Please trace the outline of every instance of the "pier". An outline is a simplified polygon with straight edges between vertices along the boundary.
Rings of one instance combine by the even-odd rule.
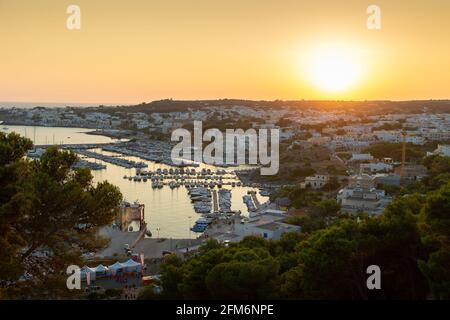
[[[256,196],[256,192],[253,191],[250,193],[253,201],[257,209],[261,208],[259,207],[261,206],[259,201]]]
[[[218,205],[218,201],[217,192],[216,190],[213,190],[213,212],[216,213],[219,211]]]
[[[117,165],[122,167],[129,168],[144,168],[148,166],[145,163],[141,162],[137,162],[116,157],[107,155],[103,155],[92,151],[80,149],[74,149],[73,151],[79,154],[89,158],[92,158]]]
[[[114,144],[112,143],[96,143],[94,144],[55,144],[37,145],[35,146],[36,150],[38,148],[46,149],[53,146],[56,146],[60,148],[69,150],[80,149],[91,149],[100,148]]]

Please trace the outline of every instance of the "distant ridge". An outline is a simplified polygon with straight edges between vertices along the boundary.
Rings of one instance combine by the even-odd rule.
[[[423,112],[425,108],[432,112],[450,112],[450,100],[428,100],[394,101],[383,100],[373,101],[346,101],[292,100],[277,100],[271,101],[259,100],[224,99],[212,100],[176,100],[167,99],[134,105],[128,106],[102,107],[106,109],[114,108],[116,111],[137,112],[149,113],[154,112],[171,112],[184,111],[189,108],[194,109],[203,109],[201,108],[216,106],[224,108],[228,108],[237,106],[255,108],[271,108],[275,109],[287,107],[302,109],[306,109],[310,108],[320,110],[339,110],[370,111],[374,109],[395,112],[405,112],[409,113],[414,112],[418,113]]]
[[[450,113],[450,100],[446,99],[442,100],[419,100],[401,101],[379,100],[356,101],[334,100],[272,100],[274,101],[260,100],[230,99],[196,100],[182,100],[164,99],[132,105],[107,105],[85,104],[55,103],[13,103],[15,102],[4,103],[0,102],[0,108],[4,105],[27,108],[44,107],[48,108],[69,106],[74,108],[83,107],[86,111],[99,108],[106,111],[141,112],[145,113],[162,112],[182,112],[188,109],[197,110],[209,107],[213,107],[229,108],[239,106],[253,108],[271,108],[276,109],[288,107],[302,109],[314,109],[326,111],[339,110],[362,112],[380,111],[395,112],[420,113],[425,111],[438,113],[441,112],[446,113]]]

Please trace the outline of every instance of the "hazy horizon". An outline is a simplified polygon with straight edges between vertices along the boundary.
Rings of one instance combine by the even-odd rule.
[[[380,99],[362,100],[340,99],[266,99],[256,99],[234,98],[223,98],[201,99],[182,99],[162,98],[157,100],[143,101],[136,103],[111,103],[93,102],[89,103],[71,102],[48,102],[8,101],[0,101],[0,108],[10,108],[15,107],[22,108],[45,107],[51,108],[52,107],[92,107],[105,106],[109,107],[120,106],[132,106],[139,105],[143,103],[148,104],[159,101],[170,100],[183,102],[196,101],[216,101],[227,100],[263,102],[274,102],[278,101],[291,102],[299,102],[303,101],[308,102],[406,102],[429,101],[450,101],[450,98],[436,99],[431,98],[429,99],[418,99],[398,100]]]
[[[0,101],[38,101],[77,101],[77,105],[93,104],[128,105],[171,97],[177,100],[210,100],[219,97],[241,97],[247,100],[381,100],[420,100],[449,98],[448,85],[450,81],[450,44],[447,35],[450,30],[450,2],[417,0],[376,1],[381,11],[381,30],[370,30],[366,27],[368,2],[364,0],[352,0],[337,3],[333,0],[304,1],[300,0],[198,1],[194,3],[176,0],[170,2],[133,0],[123,3],[102,0],[94,1],[80,0],[76,3],[81,9],[81,30],[68,30],[66,26],[68,1],[43,0],[38,2],[19,0],[1,0],[0,5],[0,36],[3,48],[0,52]]]

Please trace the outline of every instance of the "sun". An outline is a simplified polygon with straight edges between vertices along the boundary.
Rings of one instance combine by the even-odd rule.
[[[312,84],[321,90],[332,93],[340,93],[348,90],[355,86],[360,76],[360,67],[357,58],[354,53],[347,49],[340,47],[326,47],[316,50],[312,55],[309,64],[309,74]]]

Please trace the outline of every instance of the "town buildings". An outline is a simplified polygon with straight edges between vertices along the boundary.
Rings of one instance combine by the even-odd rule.
[[[440,145],[442,144],[438,145],[437,149],[432,152],[429,152],[428,155],[437,155],[450,157],[450,145]]]
[[[301,228],[298,226],[282,222],[288,217],[283,211],[268,209],[261,213],[250,217],[249,217],[248,221],[244,221],[241,223],[237,223],[234,227],[234,233],[241,238],[248,236],[260,236],[266,239],[278,240],[285,232],[300,232]]]
[[[386,196],[385,191],[376,188],[376,178],[367,174],[359,174],[351,177],[349,179],[348,185],[339,191],[337,197],[337,201],[341,206],[341,210],[348,213],[365,212],[369,214],[378,214],[382,213],[387,204],[391,201],[390,197]]]
[[[330,180],[330,176],[325,174],[317,174],[313,176],[306,177],[304,182],[302,183],[301,184],[301,188],[305,188],[320,189],[324,187],[329,181]]]

